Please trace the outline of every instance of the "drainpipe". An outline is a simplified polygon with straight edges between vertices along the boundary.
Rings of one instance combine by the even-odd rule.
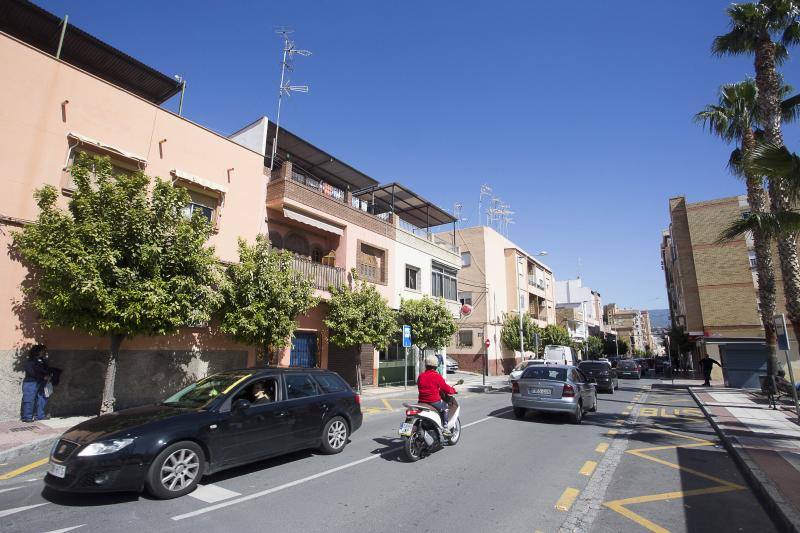
[[[62,25],[58,45],[56,55],[56,59],[60,59],[64,38],[68,23],[68,15],[65,15],[64,20],[63,18]]]

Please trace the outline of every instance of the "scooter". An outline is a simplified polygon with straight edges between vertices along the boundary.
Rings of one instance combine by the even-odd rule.
[[[406,457],[410,462],[414,462],[447,445],[451,446],[457,444],[460,438],[461,429],[460,414],[460,407],[454,397],[443,393],[442,398],[448,405],[449,413],[448,428],[451,434],[449,437],[444,435],[441,417],[438,411],[429,404],[410,404],[404,403],[406,419],[397,432],[404,440],[404,449]]]

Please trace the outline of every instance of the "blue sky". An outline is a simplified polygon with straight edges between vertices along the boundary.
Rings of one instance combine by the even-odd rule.
[[[486,183],[517,212],[509,236],[529,251],[548,250],[547,262],[560,280],[576,276],[579,261],[584,283],[601,292],[604,301],[643,308],[667,307],[659,254],[660,233],[668,225],[667,198],[681,194],[694,201],[744,193],[744,185],[728,174],[725,165],[730,149],[692,123],[692,115],[716,98],[717,86],[753,75],[751,58],[712,58],[708,50],[714,36],[727,30],[726,1],[708,0],[633,1],[517,2],[217,1],[58,1],[38,1],[47,9],[167,74],[181,74],[188,80],[184,116],[227,135],[262,115],[275,116],[281,42],[272,30],[280,25],[293,26],[298,47],[314,51],[311,57],[297,59],[293,83],[310,85],[311,93],[292,96],[281,119],[286,127],[382,182],[400,181],[448,210],[459,201],[470,226],[476,223],[480,184]],[[796,59],[783,66],[787,82],[800,85]],[[798,127],[785,128],[786,143],[798,150]]]

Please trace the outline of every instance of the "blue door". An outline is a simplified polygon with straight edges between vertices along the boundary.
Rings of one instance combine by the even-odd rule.
[[[290,367],[313,367],[316,365],[317,343],[317,337],[315,332],[296,332],[292,341],[292,346],[290,354]]]

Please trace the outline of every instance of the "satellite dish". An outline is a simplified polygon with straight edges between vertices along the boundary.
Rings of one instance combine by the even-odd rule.
[[[467,304],[463,304],[460,309],[460,312],[462,316],[468,316],[472,313],[473,309],[472,305]]]

